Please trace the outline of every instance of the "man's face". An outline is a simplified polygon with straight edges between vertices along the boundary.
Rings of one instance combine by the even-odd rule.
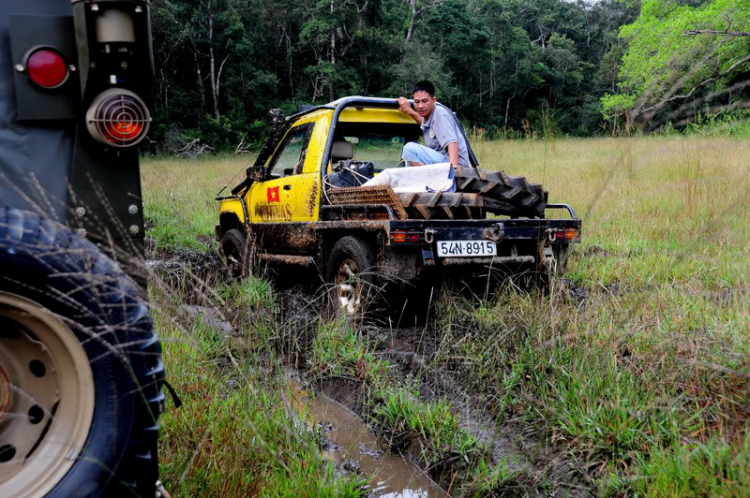
[[[436,98],[428,93],[424,91],[416,91],[413,95],[414,104],[416,111],[421,117],[425,118],[429,116],[432,112],[435,106],[436,102]]]

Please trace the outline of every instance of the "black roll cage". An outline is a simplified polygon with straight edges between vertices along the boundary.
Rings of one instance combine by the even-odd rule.
[[[264,164],[276,149],[278,144],[292,124],[302,117],[320,110],[335,110],[321,163],[320,174],[320,180],[322,184],[331,151],[333,146],[336,129],[341,112],[348,107],[390,108],[397,109],[399,105],[397,99],[370,97],[354,96],[344,98],[332,103],[309,108],[285,118],[284,124],[275,128],[272,132],[253,165],[246,170],[247,178],[232,189],[233,196],[239,195],[250,186],[253,181],[262,180]],[[468,140],[464,129],[459,119],[451,111],[462,135],[466,141],[471,166],[478,167],[479,163]],[[442,104],[437,103],[444,108],[451,110]],[[413,99],[408,101],[413,104]]]

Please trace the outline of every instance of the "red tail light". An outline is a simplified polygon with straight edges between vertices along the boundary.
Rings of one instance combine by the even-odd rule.
[[[423,234],[419,232],[392,231],[390,235],[391,241],[393,243],[405,243],[416,244],[420,243],[423,239]]]
[[[126,89],[113,88],[98,95],[88,109],[86,119],[89,131],[94,139],[103,144],[118,147],[127,147],[135,145],[145,138],[150,125],[150,114],[144,102],[134,93]]]
[[[26,66],[29,77],[35,84],[41,87],[51,89],[61,86],[68,79],[68,68],[62,57],[55,51],[43,48],[36,50],[29,55],[26,62]]]
[[[572,240],[576,238],[578,234],[578,230],[573,228],[567,228],[565,229],[557,230],[553,233],[555,237],[555,240]]]

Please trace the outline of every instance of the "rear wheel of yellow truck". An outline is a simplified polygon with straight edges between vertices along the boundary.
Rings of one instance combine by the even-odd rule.
[[[160,343],[154,333],[151,318],[137,286],[94,245],[59,224],[25,211],[0,207],[0,395],[0,496],[27,497],[141,496],[153,498],[157,476],[156,453],[159,415],[163,408],[162,386],[164,377]]]
[[[348,316],[362,315],[372,303],[376,296],[377,266],[372,251],[365,241],[357,237],[347,236],[338,240],[330,250],[327,267],[326,279],[329,289],[329,309],[335,314],[342,314]]]

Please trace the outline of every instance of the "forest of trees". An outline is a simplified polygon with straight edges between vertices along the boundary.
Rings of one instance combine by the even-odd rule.
[[[438,98],[452,108],[466,124],[486,130],[489,134],[511,136],[561,134],[580,136],[624,133],[635,123],[651,129],[667,126],[681,127],[716,116],[749,114],[750,83],[750,0],[297,0],[155,0],[151,6],[157,79],[152,139],[157,146],[178,129],[181,137],[196,137],[216,150],[234,148],[244,138],[246,144],[257,144],[267,132],[267,110],[280,106],[287,114],[296,112],[301,104],[322,104],[346,95],[408,96],[412,84],[419,79],[431,79],[438,87]]]

